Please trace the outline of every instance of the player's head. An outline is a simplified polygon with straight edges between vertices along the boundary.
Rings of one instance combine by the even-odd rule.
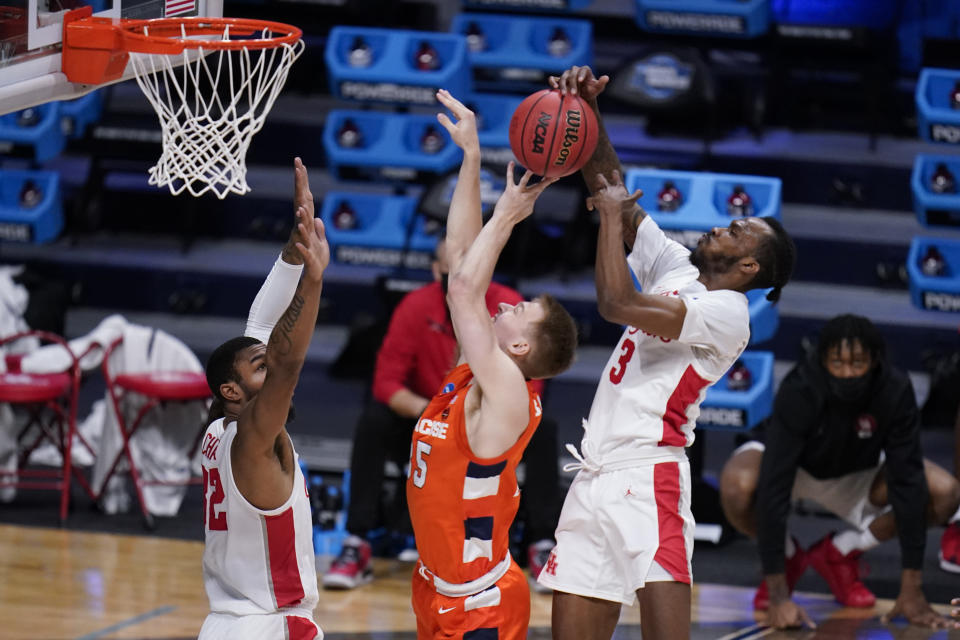
[[[859,399],[869,387],[872,377],[872,373],[885,357],[885,344],[879,332],[870,320],[864,317],[850,314],[845,314],[832,319],[825,324],[820,333],[817,348],[817,355],[821,364],[828,374],[828,382],[831,392],[838,398],[851,401]]]
[[[779,298],[782,287],[786,285],[792,274],[796,257],[795,245],[789,235],[777,219],[770,217],[746,217],[733,220],[728,227],[716,227],[701,237],[696,248],[691,252],[690,260],[705,276],[723,276],[728,288],[743,291],[760,288],[772,288],[767,298],[775,303]]]
[[[844,314],[833,318],[827,322],[821,330],[818,338],[817,353],[820,361],[831,375],[839,378],[863,376],[867,371],[885,358],[885,342],[874,324],[866,317],[850,314]]]
[[[255,338],[242,336],[229,340],[218,347],[211,355],[206,366],[206,379],[215,399],[234,412],[238,411],[256,396],[263,384],[266,374],[266,345]]]
[[[513,358],[527,379],[550,378],[566,370],[573,362],[577,344],[577,330],[572,317],[552,295],[544,294],[532,300],[513,305],[500,303],[493,319],[496,336],[501,349]]]

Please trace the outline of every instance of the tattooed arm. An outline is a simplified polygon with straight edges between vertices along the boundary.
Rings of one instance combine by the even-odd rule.
[[[300,222],[299,229],[301,240],[296,246],[304,261],[303,275],[291,302],[271,333],[264,356],[266,371],[261,388],[254,398],[244,409],[239,418],[237,444],[245,451],[251,453],[272,453],[277,437],[284,428],[295,388],[315,328],[322,285],[323,273],[329,261],[329,248],[326,241],[322,221],[310,218],[301,207]]]

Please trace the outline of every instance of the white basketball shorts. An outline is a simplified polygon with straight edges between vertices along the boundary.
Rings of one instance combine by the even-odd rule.
[[[297,615],[267,614],[238,616],[220,613],[209,613],[200,630],[198,640],[323,640],[324,634],[311,618]]]
[[[801,468],[797,469],[791,496],[791,502],[803,500],[816,503],[859,530],[865,530],[876,517],[890,510],[890,506],[877,506],[870,502],[869,496],[872,485],[885,460],[885,456],[882,451],[877,467],[854,472],[835,478],[817,479]],[[749,441],[740,446],[733,454],[747,450],[765,451],[764,443],[756,441]]]
[[[582,469],[574,479],[564,503],[556,534],[557,543],[538,579],[541,584],[554,590],[617,602],[630,606],[636,602],[636,591],[649,582],[664,581],[691,582],[691,562],[695,523],[690,509],[691,487],[689,464],[685,459],[609,471],[593,472]]]

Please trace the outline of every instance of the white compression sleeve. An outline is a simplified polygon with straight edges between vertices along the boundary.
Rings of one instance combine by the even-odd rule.
[[[277,258],[270,272],[254,300],[250,309],[244,335],[256,338],[266,344],[275,325],[289,305],[297,288],[303,267],[302,265],[292,265],[283,261],[282,256]]]

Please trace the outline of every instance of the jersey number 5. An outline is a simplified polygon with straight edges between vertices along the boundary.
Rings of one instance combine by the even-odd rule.
[[[624,376],[628,362],[631,360],[635,350],[635,343],[631,340],[627,338],[621,346],[622,353],[616,366],[611,369],[609,375],[610,381],[614,384],[619,384]]]
[[[414,470],[412,480],[415,487],[422,488],[425,483],[427,471],[427,464],[424,458],[430,454],[432,447],[430,444],[421,440],[417,440],[415,457],[416,469]]]
[[[218,469],[214,468],[208,469],[204,467],[202,471],[202,477],[204,489],[204,509],[205,525],[211,530],[224,531],[228,529],[227,524],[226,511],[217,512],[217,508],[226,499]]]

